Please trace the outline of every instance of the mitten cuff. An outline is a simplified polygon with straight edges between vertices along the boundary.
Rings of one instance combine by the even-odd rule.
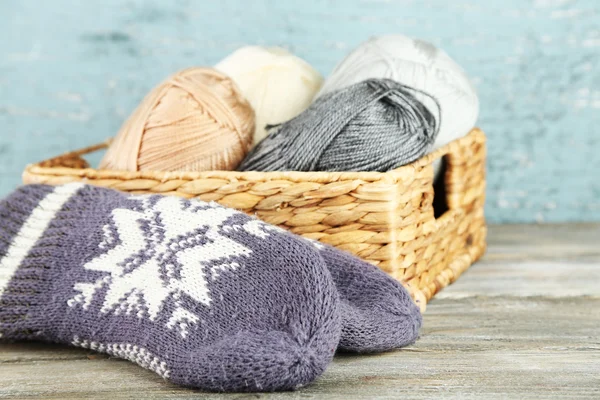
[[[59,250],[61,241],[69,224],[65,221],[58,221],[54,219],[69,200],[82,186],[81,184],[70,184],[58,187],[52,187],[44,185],[31,185],[22,187],[0,202],[0,337],[22,338],[35,336],[36,327],[30,323],[28,316],[32,310],[43,305],[48,300],[41,295],[49,293],[54,272],[51,263],[53,253]]]

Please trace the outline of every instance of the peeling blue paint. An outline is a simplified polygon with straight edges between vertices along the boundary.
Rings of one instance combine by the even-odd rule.
[[[488,218],[493,222],[575,221],[600,220],[600,131],[600,3],[594,0],[423,0],[357,0],[301,1],[261,0],[250,2],[235,0],[212,2],[207,1],[91,0],[86,2],[21,0],[0,2],[0,149],[0,196],[7,193],[18,184],[25,164],[103,140],[114,133],[148,90],[172,72],[193,65],[212,65],[242,44],[282,45],[308,60],[325,75],[351,49],[371,35],[397,32],[426,39],[441,47],[463,65],[476,84],[481,98],[480,126],[489,134]]]

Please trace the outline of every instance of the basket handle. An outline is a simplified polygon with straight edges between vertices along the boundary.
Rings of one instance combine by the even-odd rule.
[[[460,145],[460,141],[451,143],[448,147],[448,150],[444,157],[446,161],[446,171],[444,177],[444,185],[446,193],[446,200],[449,210],[455,210],[459,209],[469,212],[474,207],[476,202],[481,202],[485,199],[486,169],[485,161],[486,159],[486,138],[482,131],[476,128],[471,133],[474,139],[471,145]]]
[[[85,168],[89,168],[89,164],[84,160],[82,156],[91,153],[110,147],[109,146],[113,139],[108,139],[107,141],[75,151],[68,152],[56,157],[51,158],[37,163],[41,167],[50,167]]]

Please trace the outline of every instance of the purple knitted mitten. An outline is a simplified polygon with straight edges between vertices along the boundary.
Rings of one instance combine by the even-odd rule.
[[[22,187],[0,203],[0,338],[10,340],[25,339],[64,343],[99,351],[132,361],[175,383],[215,391],[268,391],[293,389],[309,383],[322,373],[331,360],[340,338],[339,298],[333,280],[322,259],[312,245],[234,210],[209,203],[187,201],[167,196],[126,196],[115,191],[76,184],[55,187],[40,185]]]
[[[365,353],[386,351],[402,347],[414,343],[418,336],[419,330],[422,324],[422,317],[420,311],[411,298],[407,290],[397,281],[376,267],[349,254],[319,243],[315,243],[326,263],[336,285],[340,298],[340,312],[342,316],[343,326],[339,349],[354,352]]]

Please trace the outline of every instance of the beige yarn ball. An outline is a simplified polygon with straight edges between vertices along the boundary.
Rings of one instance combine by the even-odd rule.
[[[237,50],[217,64],[215,68],[231,77],[238,85],[244,95],[252,105],[256,114],[256,127],[254,139],[255,145],[267,135],[265,126],[283,123],[295,117],[306,109],[310,104],[323,83],[323,78],[316,70],[305,61],[285,50],[277,47],[267,48],[256,46],[247,46]]]
[[[211,68],[189,68],[173,75],[150,92],[121,128],[100,164],[101,169],[140,171],[146,170],[161,171],[187,171],[232,170],[242,161],[251,146],[255,124],[253,109],[230,78]]]

